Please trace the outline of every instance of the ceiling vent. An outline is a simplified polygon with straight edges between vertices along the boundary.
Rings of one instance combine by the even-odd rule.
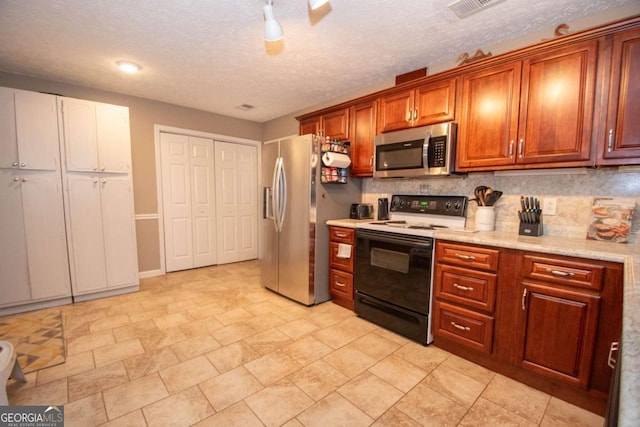
[[[494,5],[505,0],[459,0],[447,5],[460,19],[465,18],[475,13]]]
[[[234,108],[244,111],[249,111],[255,108],[255,106],[248,104],[245,103],[245,104],[240,105]]]

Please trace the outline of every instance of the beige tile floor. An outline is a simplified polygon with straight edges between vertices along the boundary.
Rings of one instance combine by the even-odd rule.
[[[434,346],[422,346],[380,328],[329,302],[308,308],[288,300],[260,287],[258,260],[168,274],[164,276],[142,280],[140,292],[62,307],[68,356],[65,364],[28,374],[26,384],[9,381],[9,400],[12,405],[39,404],[65,405],[66,426],[281,426],[510,426],[602,426],[602,418],[457,357]]]

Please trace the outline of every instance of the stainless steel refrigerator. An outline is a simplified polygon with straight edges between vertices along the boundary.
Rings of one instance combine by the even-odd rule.
[[[262,153],[262,172],[263,202],[261,232],[261,281],[263,286],[307,306],[330,300],[328,285],[329,236],[326,221],[330,219],[348,218],[351,203],[359,203],[361,196],[361,180],[348,177],[346,184],[328,183],[324,184],[320,182],[321,167],[320,138],[314,135],[305,135],[263,145]]]

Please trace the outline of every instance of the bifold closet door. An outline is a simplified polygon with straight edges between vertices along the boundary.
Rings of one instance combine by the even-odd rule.
[[[216,157],[216,202],[218,209],[217,218],[218,240],[218,264],[243,261],[257,258],[258,254],[257,221],[257,148],[253,146],[215,141]]]
[[[192,137],[161,132],[161,158],[166,272],[175,271],[216,264],[215,206],[214,179],[214,145],[211,139]]]

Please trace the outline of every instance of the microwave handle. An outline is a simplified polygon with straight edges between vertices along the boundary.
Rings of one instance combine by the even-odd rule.
[[[425,171],[428,171],[429,167],[428,161],[428,157],[430,141],[432,134],[429,130],[424,140],[423,146],[422,159]]]

